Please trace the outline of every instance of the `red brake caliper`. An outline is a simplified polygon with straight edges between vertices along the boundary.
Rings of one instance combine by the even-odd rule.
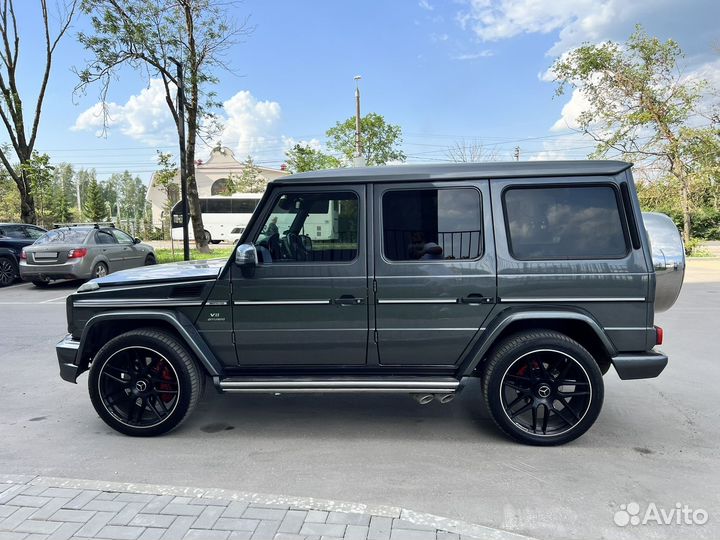
[[[173,377],[169,368],[165,362],[162,362],[156,369],[156,371],[162,381],[168,381],[166,382],[162,382],[157,385],[158,393],[160,394],[160,398],[166,403],[170,402],[173,398],[173,394],[169,392],[176,390],[173,386]]]

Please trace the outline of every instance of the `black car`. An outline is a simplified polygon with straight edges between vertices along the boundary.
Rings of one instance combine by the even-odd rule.
[[[26,224],[4,223],[0,223],[0,287],[9,285],[19,276],[18,267],[18,262],[22,249],[27,246],[33,244],[35,240],[45,234],[46,230],[38,226]]]

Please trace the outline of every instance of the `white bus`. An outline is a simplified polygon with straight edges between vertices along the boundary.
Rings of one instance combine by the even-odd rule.
[[[262,193],[238,193],[231,196],[213,196],[200,198],[200,205],[205,232],[209,241],[213,243],[228,242],[232,243],[237,241],[247,225],[262,196]],[[172,222],[172,239],[182,241],[183,237],[182,220],[182,204],[178,201],[171,210]],[[190,240],[194,239],[192,223],[188,223],[188,231]]]

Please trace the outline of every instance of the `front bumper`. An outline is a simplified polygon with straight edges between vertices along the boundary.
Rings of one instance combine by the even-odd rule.
[[[611,358],[611,361],[615,368],[621,380],[641,379],[657,377],[664,369],[668,362],[668,357],[660,352],[652,350],[647,352],[635,353],[623,353]]]
[[[72,335],[68,334],[65,338],[56,345],[56,351],[58,359],[60,371],[60,375],[62,379],[69,382],[76,383],[79,368],[77,364],[78,359],[78,353],[80,342],[72,338]]]

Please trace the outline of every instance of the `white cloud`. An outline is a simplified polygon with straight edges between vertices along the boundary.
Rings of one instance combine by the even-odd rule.
[[[107,104],[107,134],[111,135],[114,130],[151,147],[169,146],[177,143],[177,137],[174,123],[165,99],[165,89],[160,79],[152,79],[148,87],[143,89],[136,95],[130,96],[124,105],[113,102]],[[224,102],[223,107],[218,116],[223,126],[222,134],[217,135],[224,145],[229,147],[240,157],[255,153],[267,145],[269,140],[276,145],[278,140],[276,131],[278,122],[281,116],[281,105],[274,101],[258,101],[248,90],[242,90]],[[93,131],[99,136],[105,134],[103,127],[103,106],[97,103],[80,114],[71,129],[78,131]],[[216,141],[206,141],[211,146]],[[198,141],[199,147],[203,146],[202,141]]]
[[[578,119],[579,115],[586,110],[589,104],[585,95],[579,89],[574,89],[570,99],[562,108],[560,117],[550,129],[555,132],[579,128]]]
[[[419,7],[420,7],[425,10],[429,11],[433,11],[434,7],[427,1],[429,0],[420,0],[418,3]]]
[[[454,55],[451,56],[451,59],[460,61],[473,60],[486,57],[490,57],[494,55],[494,52],[491,50],[484,50],[474,53],[466,53]]]
[[[175,127],[165,99],[165,89],[160,79],[152,79],[147,87],[141,90],[139,94],[131,96],[125,104],[111,102],[106,105],[107,119],[107,135],[111,134],[115,129],[119,130],[122,134],[151,146],[164,146],[176,142]],[[79,115],[71,129],[77,131],[93,131],[99,136],[104,134],[103,125],[103,104],[97,103]]]
[[[279,103],[274,101],[258,101],[247,89],[239,92],[223,103],[224,114],[219,115],[224,127],[221,138],[223,144],[231,148],[237,157],[243,157],[257,153],[269,144],[277,142],[277,125],[281,115],[281,107]]]

